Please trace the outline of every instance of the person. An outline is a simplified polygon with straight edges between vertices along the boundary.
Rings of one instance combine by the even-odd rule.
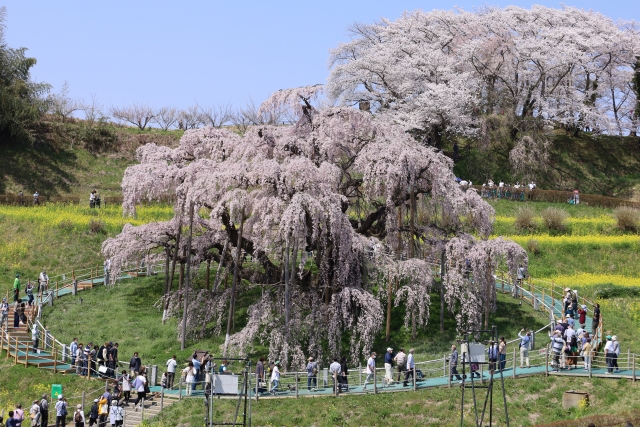
[[[341,388],[345,390],[343,391],[347,391],[349,390],[348,381],[348,370],[347,361],[346,357],[342,357],[340,362],[341,368],[341,374],[340,372],[341,378]]]
[[[144,400],[146,397],[146,388],[147,380],[141,371],[134,381],[133,386],[137,392],[137,397],[134,403],[134,410],[137,411],[137,405],[140,403],[141,408],[144,404]]]
[[[565,344],[564,340],[561,337],[561,332],[557,330],[552,335],[549,331],[549,337],[551,341],[552,346],[553,356],[552,371],[556,372],[560,370],[560,360],[561,352],[564,350]]]
[[[597,329],[599,325],[601,313],[600,310],[600,306],[597,302],[594,306],[593,312],[592,325],[592,334],[596,336]]]
[[[572,326],[572,328],[575,324],[575,320],[573,318],[573,311],[570,307],[568,310],[568,314],[566,316],[566,322],[568,326]]]
[[[316,391],[317,383],[317,377],[318,367],[317,362],[315,362],[313,357],[308,357],[308,363],[306,367],[308,381],[308,391]],[[262,378],[264,375],[264,368],[262,365]],[[263,379],[261,380],[258,374],[258,381],[264,381]],[[256,368],[256,373],[258,373],[258,368]],[[260,359],[262,362],[263,358]]]
[[[457,350],[456,345],[452,345],[451,350],[452,351],[450,357],[450,378],[452,381],[454,376],[455,376],[457,380],[461,381],[462,383],[463,379],[459,374],[457,370],[457,367],[459,355]]]
[[[131,392],[131,378],[126,370],[122,370],[121,373],[121,377],[123,396],[124,402],[127,406],[129,403]]]
[[[33,195],[33,201],[34,205],[40,205],[39,198],[39,191],[38,193],[37,189]]]
[[[582,353],[584,361],[584,370],[589,370],[591,365],[592,348],[591,339],[587,337],[586,343],[584,343],[582,349]]]
[[[213,374],[211,367],[206,367],[205,369],[204,380],[205,386],[204,384],[204,389],[205,395],[209,396],[210,395],[212,394],[212,390]]]
[[[75,367],[76,361],[76,357],[78,346],[78,338],[74,337],[69,347],[70,351],[71,359],[71,367]]]
[[[58,400],[55,405],[56,415],[56,420],[55,427],[66,427],[67,403],[62,393],[58,396]]]
[[[183,369],[182,374],[182,375],[185,380],[186,384],[186,396],[190,396],[193,389],[193,384],[195,381],[195,372],[192,360],[191,362],[189,362],[188,366]]]
[[[47,395],[48,394],[44,393],[41,398],[39,405],[40,421],[40,425],[44,427],[48,426],[48,418],[49,405],[47,399]]]
[[[517,283],[519,287],[522,287],[522,283],[526,277],[526,271],[523,265],[521,264],[520,264],[517,269]]]
[[[490,374],[494,374],[496,369],[496,366],[499,355],[499,349],[498,345],[495,344],[494,341],[490,341],[488,350],[489,366],[489,370]]]
[[[8,417],[5,426],[8,427],[15,427],[15,420],[13,419],[14,411],[9,411],[8,413]]]
[[[110,258],[107,258],[104,262],[103,266],[104,268],[104,283],[105,285],[109,284],[110,280],[109,274],[110,272],[111,263]]]
[[[25,289],[25,294],[27,295],[28,299],[28,305],[31,306],[32,306],[34,301],[33,290],[34,287],[32,283],[31,283],[29,279],[27,285]]]
[[[75,413],[74,414],[74,418],[75,427],[84,427],[85,423],[85,416],[82,409],[82,404],[77,404]]]
[[[607,334],[606,338],[605,351],[605,359],[607,367],[607,371],[606,374],[612,374],[614,369],[613,366],[613,357],[615,353],[614,345],[611,336]]]
[[[100,194],[96,191],[94,199],[96,209],[101,207],[101,199]]]
[[[90,208],[94,208],[95,206],[95,197],[96,191],[95,189],[91,191],[90,196],[90,201],[89,199],[90,204]]]
[[[341,379],[341,366],[339,362],[338,363],[338,358],[334,357],[332,362],[329,367],[329,371],[334,385],[334,391],[340,391],[340,386],[339,386]]]
[[[162,389],[166,389],[167,383],[167,377],[166,372],[163,372],[161,379],[161,387]]]
[[[14,413],[13,417],[15,421],[15,426],[17,427],[21,427],[24,420],[24,412],[21,404],[16,404],[16,409],[14,409]]]
[[[101,396],[98,403],[98,427],[106,427],[106,426],[108,415],[109,406],[108,401],[105,396]]]
[[[117,400],[113,400],[110,407],[109,416],[110,422],[112,427],[119,426],[123,425],[123,409],[119,405]]]
[[[90,408],[89,419],[89,427],[94,426],[92,425],[97,424],[97,422],[99,415],[99,408],[98,403],[99,405],[99,399],[94,399],[92,407]]]
[[[405,351],[404,353],[404,348],[400,348],[399,352],[398,352],[394,358],[395,363],[396,361],[397,367],[397,381],[399,382],[401,377],[406,369],[406,359],[407,357]]]
[[[530,344],[531,338],[531,332],[526,332],[526,335],[521,335],[525,330],[524,328],[518,333],[518,337],[521,339],[519,347],[520,347],[520,368],[523,368],[524,363],[526,360],[526,368],[530,368],[529,351]]]
[[[47,291],[48,290],[49,278],[45,270],[43,269],[38,278],[39,288],[38,292],[42,295],[44,295]]]
[[[0,303],[0,313],[1,317],[0,324],[0,329],[2,329],[6,322],[6,327],[8,327],[8,317],[9,305],[6,298],[4,296],[2,299],[2,303]]]
[[[131,371],[131,376],[133,377],[137,376],[140,370],[141,365],[141,360],[139,356],[138,357],[138,352],[135,352],[130,360],[129,366]]]
[[[86,376],[86,370],[88,361],[84,351],[84,345],[80,342],[76,351],[76,367],[77,365],[76,373],[82,376]]]
[[[366,375],[364,383],[363,390],[366,390],[368,381],[371,380],[373,381],[375,377],[375,360],[377,356],[376,352],[371,352],[370,357],[367,362],[366,371]]]
[[[616,374],[617,373],[619,372],[618,359],[620,352],[620,345],[617,339],[617,335],[613,335],[615,336],[612,336],[613,347],[614,347],[612,358],[612,365],[615,369]]]
[[[385,355],[384,362],[385,372],[385,376],[384,380],[387,385],[391,385],[393,382],[393,372],[392,374],[394,359],[395,355],[393,353],[393,349],[389,346]]]
[[[167,368],[167,386],[169,389],[173,388],[175,375],[175,372],[177,365],[176,355],[173,355],[171,359],[168,360],[166,364]]]
[[[414,378],[414,372],[415,366],[414,357],[414,353],[415,349],[411,348],[407,357],[406,368],[404,378],[403,386],[408,386],[408,381],[409,377],[411,377],[413,382]]]
[[[16,302],[19,300],[20,287],[21,285],[20,278],[20,274],[16,274],[14,281],[13,288],[13,293],[14,297],[13,301]]]
[[[38,427],[40,424],[41,415],[40,412],[40,408],[38,400],[36,400],[38,399],[34,400],[32,405],[30,409],[31,427]]]
[[[280,365],[280,361],[276,361],[272,372],[271,379],[272,387],[270,391],[270,395],[275,395],[279,384],[280,378],[280,371],[279,369]]]
[[[32,327],[32,335],[31,333],[32,340],[32,352],[34,353],[38,353],[39,337],[38,323],[36,322],[35,321]]]
[[[20,304],[19,302],[15,302],[14,309],[14,328],[19,328],[20,320]]]
[[[202,365],[200,360],[197,356],[197,353],[194,352],[192,359],[194,375],[194,379],[192,385],[192,390],[196,390],[197,384],[199,382],[200,378],[201,365]]]
[[[24,195],[23,190],[20,190],[18,194],[18,202],[19,206],[24,206]]]
[[[580,309],[578,311],[580,327],[584,329],[586,324],[587,305],[581,305]]]
[[[110,346],[108,356],[109,360],[108,364],[110,377],[111,376],[115,378],[117,373],[116,371],[118,363],[118,351],[119,345],[117,342],[113,343],[109,342]]]

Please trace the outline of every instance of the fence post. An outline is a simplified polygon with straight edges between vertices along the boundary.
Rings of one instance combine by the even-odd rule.
[[[446,354],[443,358],[443,376],[446,376],[447,375],[446,368]]]
[[[512,377],[515,378],[516,376],[516,361],[517,363],[516,356],[516,349],[514,346],[513,353],[513,368]]]
[[[634,352],[632,356],[633,357],[632,364],[633,371],[632,372],[632,381],[635,382],[636,380],[636,362],[635,358],[636,354]]]
[[[630,368],[631,356],[630,349],[628,349],[627,356],[627,370],[631,369]]]
[[[589,369],[588,371],[590,380],[592,377],[592,366],[594,362],[595,354],[596,353],[592,351],[590,359]]]
[[[54,367],[54,373],[57,373],[57,348],[55,347],[53,347],[53,351]]]
[[[363,385],[362,384],[362,371],[360,362],[358,366],[359,380],[359,386]]]
[[[179,399],[182,399],[182,375],[180,378],[179,385],[179,390],[178,388],[179,394]]]
[[[373,372],[374,378],[373,377],[374,390],[374,394],[377,394],[377,371],[374,366]]]
[[[58,292],[58,282],[56,279],[56,288],[55,293],[57,299],[59,297]]]
[[[27,344],[27,347],[25,349],[25,369],[28,365],[28,357],[29,351],[29,347]]]
[[[82,391],[82,401],[81,399],[82,410],[84,413],[85,399],[85,391]]]
[[[18,340],[16,336],[14,341],[15,345],[15,359],[14,363],[17,364],[18,362]]]
[[[543,287],[542,292],[542,309],[544,312],[545,302],[545,290]]]
[[[299,383],[299,373],[296,369],[295,378],[296,387],[295,385],[296,394],[296,399],[298,399],[299,395],[299,391],[298,389],[300,384]]]
[[[451,388],[452,378],[451,368],[451,364],[449,362],[449,372],[447,373],[448,381],[448,387]],[[445,356],[445,364],[446,362],[446,354]]]
[[[333,378],[334,392],[334,396],[337,397],[338,395],[338,388],[337,377],[337,373],[335,372],[333,372]]]
[[[161,412],[163,409],[164,391],[164,387],[162,387],[161,390],[161,394],[160,399],[161,397],[160,404],[160,408]],[[212,396],[209,396],[209,398],[212,398]]]
[[[545,377],[548,377],[549,375],[548,367],[549,365],[549,346],[548,344],[546,348],[545,359]]]
[[[417,387],[416,386],[416,371],[415,362],[414,365],[412,369],[413,371],[412,380],[413,378],[413,391],[416,391]]]

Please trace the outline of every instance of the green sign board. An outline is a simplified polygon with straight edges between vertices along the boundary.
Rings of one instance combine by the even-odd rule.
[[[60,384],[52,384],[52,391],[51,389],[52,394],[52,398],[54,401],[57,400],[59,395],[62,395],[63,390],[62,389],[62,385]]]

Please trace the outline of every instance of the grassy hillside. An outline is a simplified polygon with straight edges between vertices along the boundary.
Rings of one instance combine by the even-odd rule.
[[[635,197],[640,181],[640,149],[637,138],[629,137],[619,137],[603,135],[597,136],[581,133],[576,137],[567,134],[561,130],[556,130],[552,138],[552,143],[549,155],[549,166],[546,172],[540,174],[537,178],[538,187],[544,189],[572,190],[578,188],[580,192],[625,198]],[[479,184],[491,177],[495,181],[502,179],[508,182],[515,182],[518,178],[513,176],[503,147],[498,147],[495,151],[480,152],[471,144],[461,143],[460,159],[456,164],[455,170],[457,175],[469,179]],[[452,148],[448,147],[447,154],[452,155]]]

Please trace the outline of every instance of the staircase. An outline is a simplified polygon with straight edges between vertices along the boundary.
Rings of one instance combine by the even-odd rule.
[[[160,411],[170,406],[179,400],[175,398],[169,398],[166,394],[163,399],[157,395],[160,393],[153,393],[151,397],[145,400],[143,410],[139,406],[137,411],[134,410],[132,403],[128,406],[124,407],[125,411],[124,424],[125,427],[135,427],[142,423],[142,421],[154,417],[160,413]],[[133,392],[132,397],[135,396],[135,392]]]

